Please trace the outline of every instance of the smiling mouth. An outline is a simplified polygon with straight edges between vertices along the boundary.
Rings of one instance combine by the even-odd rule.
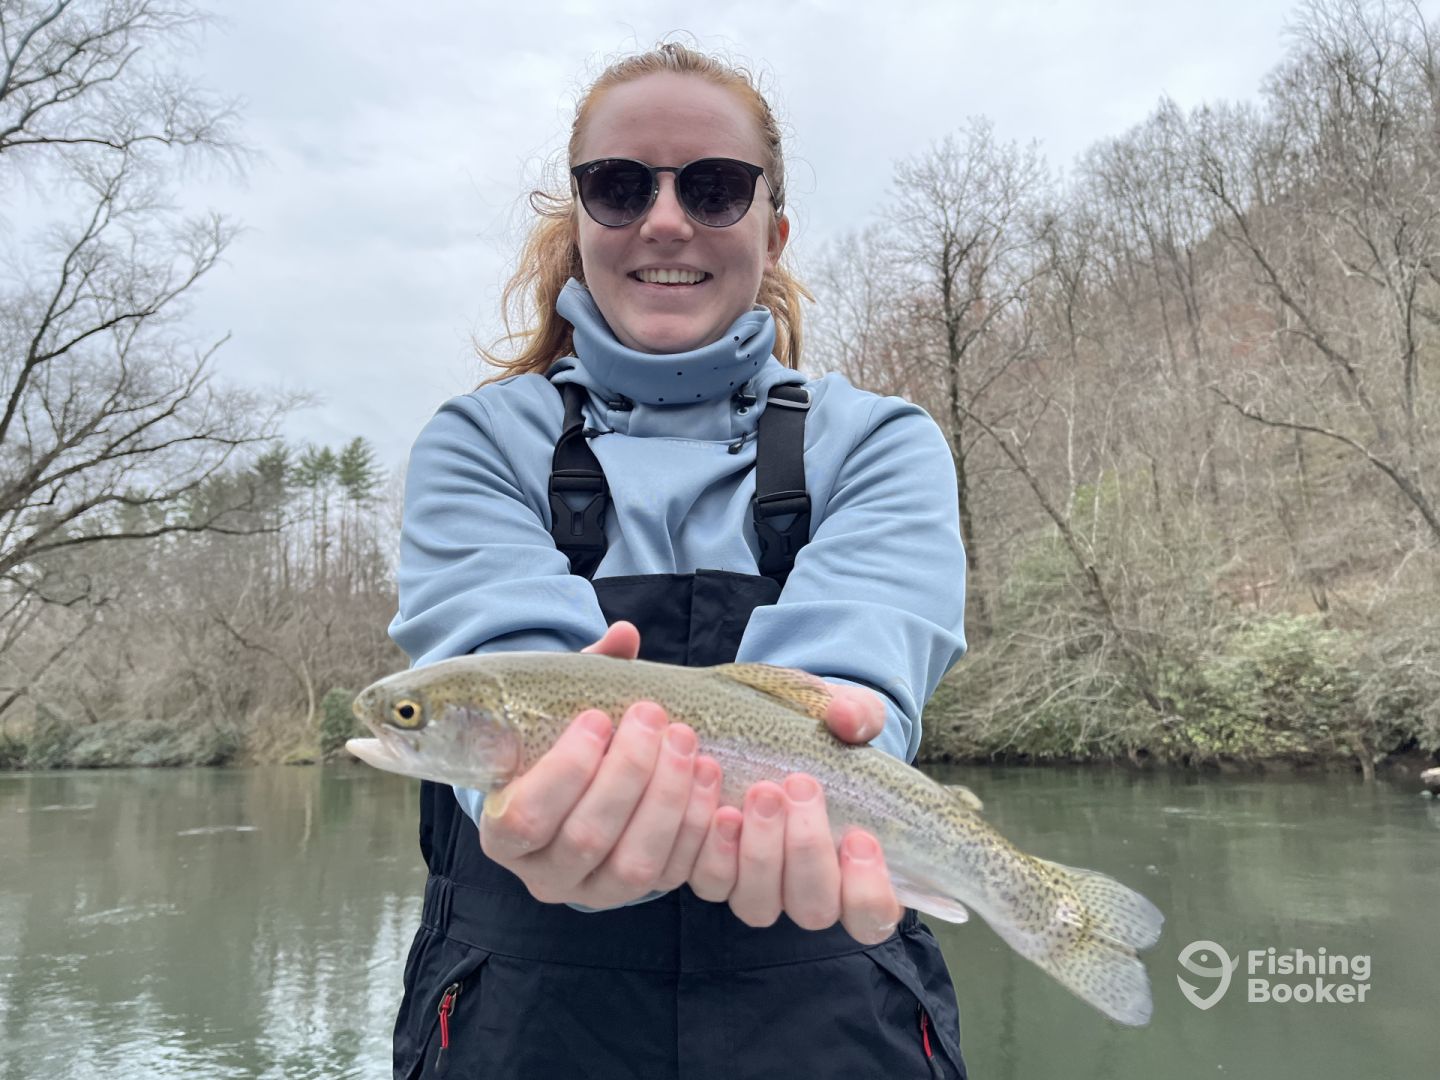
[[[707,272],[701,272],[697,278],[696,272],[684,271],[636,271],[626,275],[632,280],[642,284],[666,288],[677,288],[692,287],[709,281],[714,276]]]

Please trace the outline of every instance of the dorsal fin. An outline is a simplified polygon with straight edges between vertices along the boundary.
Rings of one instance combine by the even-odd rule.
[[[946,790],[959,801],[970,809],[978,813],[983,811],[983,802],[971,789],[963,785],[955,784],[946,784]]]
[[[817,676],[796,669],[758,663],[733,663],[714,666],[708,670],[713,674],[747,686],[812,719],[823,720],[832,697],[830,686]]]

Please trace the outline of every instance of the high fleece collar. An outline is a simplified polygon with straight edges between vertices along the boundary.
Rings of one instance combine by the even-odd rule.
[[[697,349],[673,354],[642,353],[620,343],[602,316],[587,287],[571,277],[556,301],[556,311],[574,327],[575,357],[558,361],[551,372],[574,371],[572,376],[562,381],[579,381],[601,397],[612,400],[619,396],[638,404],[654,406],[690,405],[732,396],[766,369],[775,341],[775,326],[770,310],[760,305],[740,316],[720,340]]]

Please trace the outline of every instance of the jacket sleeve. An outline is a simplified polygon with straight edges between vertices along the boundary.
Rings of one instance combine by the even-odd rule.
[[[500,444],[485,401],[473,394],[448,401],[424,428],[412,449],[407,475],[398,572],[400,607],[389,632],[417,667],[476,651],[574,651],[602,637],[607,625],[590,582],[569,572],[568,559],[555,547],[536,495],[525,489]],[[478,812],[480,793],[457,788],[457,797],[473,819]]]
[[[876,400],[859,439],[841,462],[821,517],[812,506],[812,538],[800,551],[777,604],[755,610],[744,635],[737,659],[797,667],[832,681],[866,686],[879,692],[887,705],[887,726],[872,744],[906,761],[912,760],[920,745],[920,712],[941,678],[964,652],[965,557],[960,534],[955,471],[948,446],[938,427],[922,409],[891,397]]]

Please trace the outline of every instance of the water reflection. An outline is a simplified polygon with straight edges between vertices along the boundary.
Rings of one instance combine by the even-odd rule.
[[[1412,791],[1389,785],[1364,786],[1343,777],[1239,779],[1168,775],[1137,777],[1121,772],[1003,770],[955,773],[984,799],[990,819],[1023,848],[1059,862],[1103,870],[1145,892],[1167,915],[1161,943],[1147,957],[1157,1004],[1151,1026],[1134,1032],[1095,1020],[1084,1005],[999,946],[987,929],[937,927],[953,967],[989,980],[962,993],[966,1049],[977,1076],[1278,1077],[1407,1075],[1429,1071],[1435,1044],[1425,950],[1414,947],[1433,920],[1435,884],[1440,878],[1440,845]],[[1247,1003],[1243,968],[1226,996],[1210,1011],[1197,1010],[1178,993],[1176,956],[1187,943],[1200,939],[1217,940],[1233,955],[1273,946],[1373,956],[1373,994],[1367,1005],[1262,1005]]]
[[[418,915],[419,874],[410,790],[405,782],[374,774],[350,783],[322,770],[276,770],[11,776],[0,780],[0,862],[8,871],[0,888],[0,968],[0,1029],[11,1052],[4,1055],[4,1077],[69,1076],[345,1077],[383,1072],[402,959]],[[40,806],[75,806],[71,813],[37,813]]]
[[[420,885],[413,784],[368,770],[277,769],[0,775],[0,1077],[178,1076],[324,1078],[385,1075],[401,968],[418,915]],[[1167,914],[1166,936],[1149,957],[1157,1004],[1152,1026],[1135,1032],[1107,1022],[1012,952],[978,921],[959,928],[934,922],[960,987],[964,1047],[976,1078],[1295,1076],[1428,1074],[1434,1020],[1426,949],[1440,858],[1440,804],[1422,804],[1409,790],[1343,779],[1241,780],[1074,770],[956,770],[950,777],[976,789],[997,827],[1034,854],[1111,873],[1149,895]],[[1244,1001],[1243,976],[1216,1007],[1202,1013],[1179,995],[1175,957],[1188,941],[1212,938],[1233,953],[1269,946],[1373,955],[1372,996],[1365,1006],[1259,1006]]]

